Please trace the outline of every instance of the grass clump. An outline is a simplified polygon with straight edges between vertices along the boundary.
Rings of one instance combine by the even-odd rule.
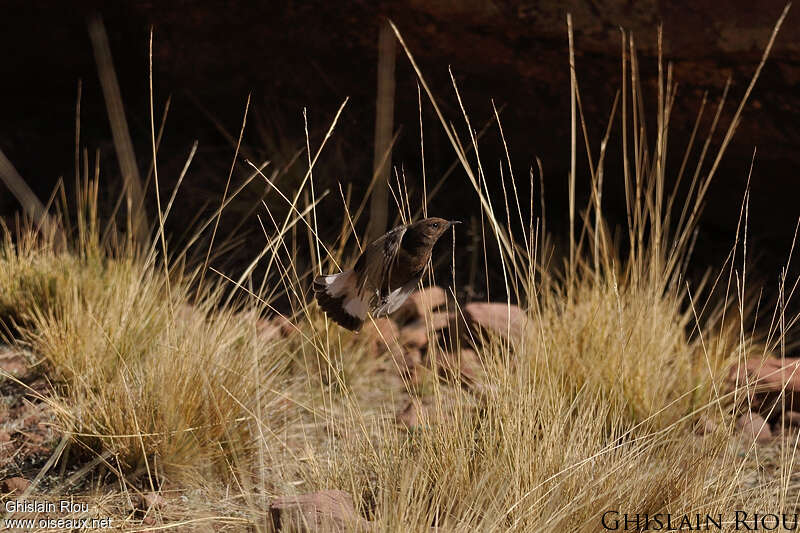
[[[242,315],[231,308],[221,308],[223,293],[219,285],[212,287],[206,297],[192,304],[190,275],[171,275],[169,280],[155,261],[148,262],[132,251],[101,252],[79,255],[40,244],[30,245],[29,236],[17,244],[5,240],[0,261],[0,285],[4,286],[5,320],[18,328],[18,340],[40,356],[59,393],[56,405],[62,429],[93,453],[105,453],[120,473],[158,471],[159,475],[196,475],[227,471],[227,462],[238,453],[248,453],[255,438],[250,418],[256,407],[270,410],[277,429],[283,424],[276,391],[284,388],[280,379],[289,359],[281,357],[280,339],[267,339],[259,332],[256,312]]]
[[[68,402],[75,410],[68,424],[75,432],[102,441],[101,449],[108,449],[125,467],[138,466],[147,456],[156,457],[165,467],[209,464],[220,457],[220,442],[247,443],[251,439],[245,422],[246,405],[239,405],[239,395],[250,403],[257,390],[269,389],[274,375],[254,376],[252,370],[263,356],[253,327],[224,316],[208,321],[205,310],[186,305],[185,287],[177,286],[172,300],[164,301],[165,284],[157,273],[144,271],[133,262],[110,262],[98,275],[65,284],[62,302],[47,313],[37,313],[28,338],[35,348],[69,384],[66,388]]]

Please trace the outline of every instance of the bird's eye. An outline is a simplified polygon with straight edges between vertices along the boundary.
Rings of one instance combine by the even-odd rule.
[[[432,226],[433,228],[438,229],[439,225],[439,223],[433,223]]]

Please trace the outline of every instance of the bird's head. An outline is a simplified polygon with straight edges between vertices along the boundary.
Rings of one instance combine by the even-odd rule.
[[[424,245],[433,246],[440,237],[452,226],[461,222],[459,221],[450,221],[436,217],[431,217],[419,221],[413,224],[409,227],[409,231],[413,231]]]

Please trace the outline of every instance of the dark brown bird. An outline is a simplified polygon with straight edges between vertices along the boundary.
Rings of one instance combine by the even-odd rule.
[[[398,308],[416,287],[431,256],[433,246],[446,230],[460,222],[434,218],[423,219],[410,225],[398,226],[368,245],[356,262],[353,268],[340,273],[315,277],[313,284],[315,296],[320,306],[330,318],[343,327],[353,331],[360,330],[369,312],[378,317],[390,314]]]

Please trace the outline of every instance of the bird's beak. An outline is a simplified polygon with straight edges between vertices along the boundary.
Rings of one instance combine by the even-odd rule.
[[[449,221],[449,226],[451,227],[457,224],[461,224],[463,222],[456,220],[451,220],[453,221]]]

